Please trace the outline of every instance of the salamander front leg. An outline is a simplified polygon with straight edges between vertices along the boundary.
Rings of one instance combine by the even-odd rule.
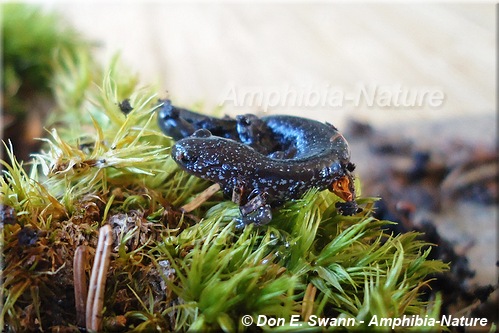
[[[268,224],[272,219],[272,214],[270,205],[266,203],[268,195],[266,192],[259,194],[254,197],[244,205],[240,206],[241,217],[236,219],[238,228],[242,228],[246,225],[252,223],[258,226]]]

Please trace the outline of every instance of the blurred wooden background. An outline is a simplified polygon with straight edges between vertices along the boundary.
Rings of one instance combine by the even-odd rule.
[[[318,119],[341,122],[345,115],[360,117],[375,123],[398,120],[429,120],[466,115],[493,114],[495,107],[495,12],[493,4],[330,4],[326,3],[308,4],[298,3],[276,4],[225,4],[213,3],[190,4],[153,2],[147,3],[55,3],[50,6],[60,12],[86,36],[101,43],[98,54],[104,64],[115,52],[121,51],[123,61],[140,74],[144,83],[156,83],[181,105],[202,101],[208,111],[222,101],[230,88],[258,87],[268,91],[288,86],[306,90],[310,87],[337,87],[346,93],[353,92],[358,85],[398,85],[414,89],[422,88],[439,89],[446,95],[441,108],[411,108],[395,109],[349,105],[333,108],[307,108],[307,114]],[[271,112],[303,112],[302,108],[272,107]],[[227,103],[225,112],[241,113]]]
[[[140,75],[144,84],[157,84],[161,97],[171,96],[178,105],[189,106],[201,101],[205,112],[210,112],[220,104],[230,91],[261,90],[267,94],[274,90],[283,91],[288,87],[306,92],[332,87],[347,94],[353,93],[358,86],[380,85],[399,86],[418,91],[425,89],[442,91],[446,99],[440,107],[431,106],[398,108],[346,103],[341,107],[307,107],[296,105],[272,106],[267,112],[303,115],[332,123],[342,129],[348,117],[363,120],[380,128],[424,140],[430,145],[438,145],[444,140],[455,138],[492,146],[496,143],[495,87],[496,61],[495,4],[414,4],[276,3],[272,4],[228,3],[175,3],[145,2],[137,3],[49,2],[44,5],[60,13],[85,36],[100,43],[96,53],[102,63],[106,63],[119,50],[125,64]],[[495,229],[496,207],[484,209],[479,207],[454,226],[456,215],[466,216],[455,208],[445,223],[473,240],[475,246],[471,253],[473,267],[478,269],[477,278],[483,282],[496,283],[495,253],[490,248],[496,248]],[[232,115],[244,112],[263,112],[262,107],[237,107],[225,102],[223,111]],[[359,166],[359,172],[369,172],[369,163],[363,163],[361,150],[353,150],[353,159]],[[480,223],[473,220],[478,212],[482,213]]]

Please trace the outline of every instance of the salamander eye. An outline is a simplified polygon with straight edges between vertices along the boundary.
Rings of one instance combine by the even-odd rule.
[[[185,164],[191,162],[195,162],[197,157],[196,155],[191,154],[182,146],[178,144],[177,144],[173,146],[171,154],[175,161],[180,162]]]
[[[202,138],[206,138],[211,136],[212,135],[210,131],[206,129],[200,129],[196,131],[192,134],[193,137]]]

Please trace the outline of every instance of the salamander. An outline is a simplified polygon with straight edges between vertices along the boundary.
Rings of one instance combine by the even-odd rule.
[[[225,196],[230,198],[239,205],[241,215],[238,221],[241,225],[252,223],[259,225],[267,224],[272,218],[272,208],[277,207],[289,200],[301,198],[308,189],[315,188],[321,190],[328,189],[346,201],[337,203],[338,211],[344,215],[353,215],[362,210],[356,205],[352,172],[356,166],[350,162],[350,153],[348,143],[333,125],[300,117],[280,115],[267,116],[259,118],[250,114],[238,116],[234,119],[227,117],[221,119],[202,115],[173,106],[169,100],[165,100],[158,117],[159,125],[164,132],[177,140],[171,150],[171,156],[180,167],[191,174],[220,184]]]

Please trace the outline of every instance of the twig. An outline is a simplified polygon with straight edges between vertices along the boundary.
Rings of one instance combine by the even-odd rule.
[[[74,284],[75,300],[77,323],[78,327],[84,327],[85,325],[86,302],[88,293],[87,282],[85,271],[85,269],[87,258],[87,248],[84,244],[77,247],[75,252],[73,264],[73,272]]]
[[[106,278],[110,260],[111,246],[113,242],[112,235],[112,229],[110,225],[105,225],[100,230],[96,254],[92,270],[86,308],[86,325],[87,331],[101,331],[102,327],[102,315],[104,296]]]
[[[187,213],[192,211],[198,207],[218,191],[220,190],[220,185],[218,184],[213,184],[201,193],[189,203],[181,207],[181,211]]]
[[[454,193],[467,188],[473,184],[483,181],[491,181],[497,177],[497,167],[496,163],[490,163],[471,170],[466,171],[461,168],[457,168],[454,170],[446,177],[441,186],[442,190],[449,192]]]

